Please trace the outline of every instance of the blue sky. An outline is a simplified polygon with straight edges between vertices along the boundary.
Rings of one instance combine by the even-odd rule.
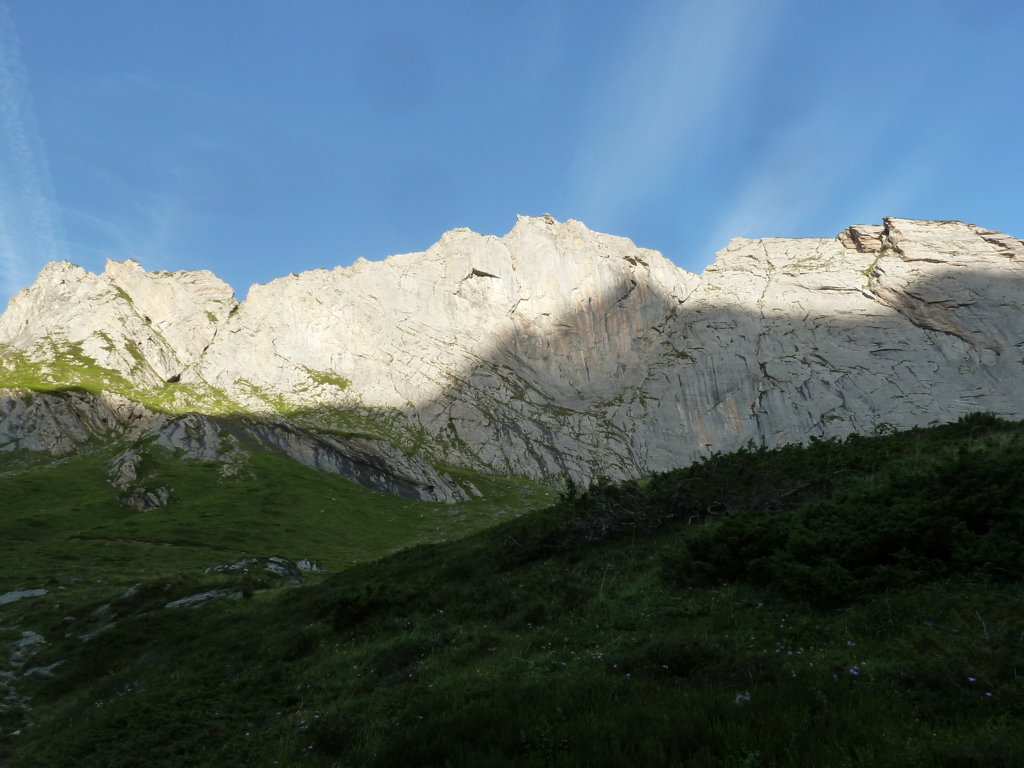
[[[63,257],[97,272],[106,258],[136,258],[148,269],[213,269],[243,297],[249,285],[296,271],[426,249],[446,230],[464,226],[490,235],[508,232],[517,213],[579,219],[595,230],[627,236],[698,272],[732,236],[832,236],[848,224],[879,222],[882,216],[967,220],[1024,238],[1024,56],[1024,3],[1004,1],[728,0],[619,2],[248,0],[0,0],[0,299],[28,284],[46,261]]]

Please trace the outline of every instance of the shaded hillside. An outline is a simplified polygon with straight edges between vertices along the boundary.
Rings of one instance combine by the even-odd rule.
[[[117,621],[109,630],[82,642],[97,603],[61,606],[71,622],[42,606],[22,620],[55,620],[31,664],[53,673],[16,679],[35,725],[3,740],[10,766],[77,765],[600,765],[789,766],[824,765],[1015,766],[1024,761],[1024,683],[1022,572],[1024,568],[1024,426],[977,415],[939,428],[711,457],[690,467],[622,485],[600,482],[585,490],[569,489],[559,504],[452,543],[420,546],[305,587],[263,590],[250,582],[251,599],[225,600],[190,609],[164,609],[167,601],[212,585],[195,576],[145,584],[130,595],[99,598]]]

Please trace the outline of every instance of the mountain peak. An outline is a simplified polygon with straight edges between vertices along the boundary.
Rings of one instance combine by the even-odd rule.
[[[892,217],[877,225],[852,225],[833,238],[734,239],[699,277],[623,237],[593,232],[579,221],[520,216],[502,238],[453,229],[425,251],[295,275],[253,287],[243,303],[236,302],[229,286],[208,272],[146,272],[136,261],[110,262],[99,277],[67,263],[50,264],[0,319],[0,359],[8,385],[18,384],[17,371],[31,370],[54,386],[78,386],[85,370],[104,370],[101,386],[170,409],[283,415],[305,427],[362,435],[392,448],[437,465],[462,465],[537,478],[634,475],[686,463],[709,449],[728,450],[753,442],[774,444],[946,420],[980,408],[1007,416],[1024,416],[1024,380],[1015,347],[1024,336],[1024,242],[964,222],[924,222]]]

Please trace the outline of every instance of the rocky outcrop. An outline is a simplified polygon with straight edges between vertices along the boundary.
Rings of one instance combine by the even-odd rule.
[[[579,394],[563,381],[577,380],[586,368],[603,373],[605,363],[591,358],[595,353],[615,357],[611,368],[628,367],[638,359],[632,341],[684,298],[700,281],[655,252],[637,248],[630,240],[591,232],[581,223],[522,218],[504,239],[461,230],[451,231],[425,253],[394,256],[382,262],[357,261],[352,267],[307,272],[255,286],[204,355],[182,380],[211,383],[252,408],[264,407],[268,398],[284,396],[291,403],[312,406],[357,404],[374,409],[412,409],[444,397],[455,383],[506,346],[506,356],[526,363],[533,377],[556,397]],[[595,375],[588,387],[596,395],[613,396],[616,383]]]
[[[170,502],[173,489],[165,487],[151,489],[139,487],[133,489],[128,493],[120,498],[120,503],[124,506],[143,512],[164,507]]]
[[[774,444],[804,440],[810,435],[833,436],[890,426],[900,428],[949,420],[971,411],[985,410],[1020,418],[1024,409],[1024,376],[1019,351],[1024,322],[1019,311],[1024,300],[1024,264],[1016,253],[985,240],[976,227],[956,222],[920,222],[888,218],[884,227],[852,227],[834,240],[734,240],[704,274],[702,282],[666,328],[666,340],[686,358],[672,367],[679,387],[645,415],[645,422],[683,421],[682,433],[707,449],[733,449],[750,440]],[[664,467],[674,447],[664,444],[658,454],[648,453],[649,464]],[[646,440],[647,450],[658,447],[656,441]]]
[[[113,392],[92,393],[75,389],[52,392],[39,392],[20,387],[0,389],[0,453],[21,450],[47,452],[58,456],[72,453],[95,438],[121,438],[141,434],[160,417],[127,397]]]
[[[161,451],[185,460],[220,464],[223,478],[244,474],[251,451],[273,451],[322,471],[340,475],[368,487],[411,499],[447,502],[459,501],[478,491],[469,483],[456,483],[421,458],[413,457],[387,442],[370,438],[320,434],[280,418],[225,418],[193,413],[175,415],[152,412],[121,395],[109,393],[94,394],[74,390],[58,393],[43,393],[12,389],[0,391],[0,452],[26,451],[65,456],[102,442],[127,444],[107,465],[107,479],[120,493],[121,503],[140,512],[164,506],[171,500],[173,489],[149,485],[141,467],[148,452]]]
[[[632,242],[546,217],[523,218],[502,238],[455,229],[425,252],[294,275],[257,286],[236,306],[226,286],[208,273],[146,273],[134,263],[111,263],[100,277],[66,264],[50,265],[0,320],[0,382],[62,376],[73,385],[76,359],[103,369],[125,397],[172,410],[263,414],[247,431],[249,438],[321,469],[341,471],[367,485],[416,497],[452,498],[458,491],[430,465],[454,464],[538,478],[636,475],[685,463],[710,450],[731,450],[749,442],[773,444],[949,420],[977,409],[1024,417],[1024,313],[1024,242],[1007,235],[960,222],[925,222],[891,218],[878,225],[854,225],[832,239],[734,239],[699,277]],[[0,445],[67,445],[107,427],[99,416],[72,415],[65,430],[51,408],[4,399]],[[164,420],[162,435],[185,428]]]
[[[249,557],[230,563],[210,567],[205,569],[204,573],[235,573],[249,575],[265,575],[295,584],[302,584],[305,580],[303,573],[303,563],[310,565],[310,561],[303,560],[297,563],[280,556],[270,556],[268,557]],[[305,568],[310,572],[317,572],[310,568]]]
[[[97,276],[67,262],[54,262],[45,267],[33,285],[14,296],[0,320],[0,343],[24,355],[28,360],[43,363],[58,359],[86,368],[91,366],[119,373],[125,380],[146,388],[178,379],[185,367],[194,363],[215,337],[217,330],[236,307],[231,287],[207,271],[171,273],[162,272],[146,273],[136,261],[108,262],[105,272]],[[75,371],[63,371],[65,377]]]
[[[240,428],[261,445],[271,446],[287,456],[305,465],[322,471],[340,475],[367,487],[402,497],[419,500],[451,502],[464,500],[477,490],[470,484],[465,484],[469,492],[420,458],[407,455],[398,448],[384,441],[353,438],[344,438],[318,433],[282,422],[248,420]]]

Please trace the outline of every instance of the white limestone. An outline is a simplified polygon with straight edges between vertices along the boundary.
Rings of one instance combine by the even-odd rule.
[[[426,464],[445,462],[540,478],[634,475],[681,465],[710,450],[730,450],[749,443],[777,443],[946,421],[977,409],[1024,418],[1024,243],[1010,236],[962,223],[886,219],[882,225],[853,226],[833,239],[734,239],[700,277],[678,268],[657,252],[639,248],[627,239],[591,232],[581,222],[521,217],[503,238],[454,229],[425,252],[294,275],[252,287],[246,300],[236,305],[227,286],[208,273],[146,273],[136,264],[111,262],[100,277],[65,263],[49,265],[33,286],[16,296],[0,324],[0,373],[17,358],[54,365],[68,345],[146,393],[176,377],[193,392],[219,391],[242,412],[289,413],[289,425],[261,438],[312,463],[376,462],[422,488],[446,485]],[[79,435],[102,430],[102,421],[77,417],[65,426],[54,413],[9,396],[0,407],[0,445],[76,444]],[[364,435],[319,453],[326,444],[309,436],[324,427]]]

